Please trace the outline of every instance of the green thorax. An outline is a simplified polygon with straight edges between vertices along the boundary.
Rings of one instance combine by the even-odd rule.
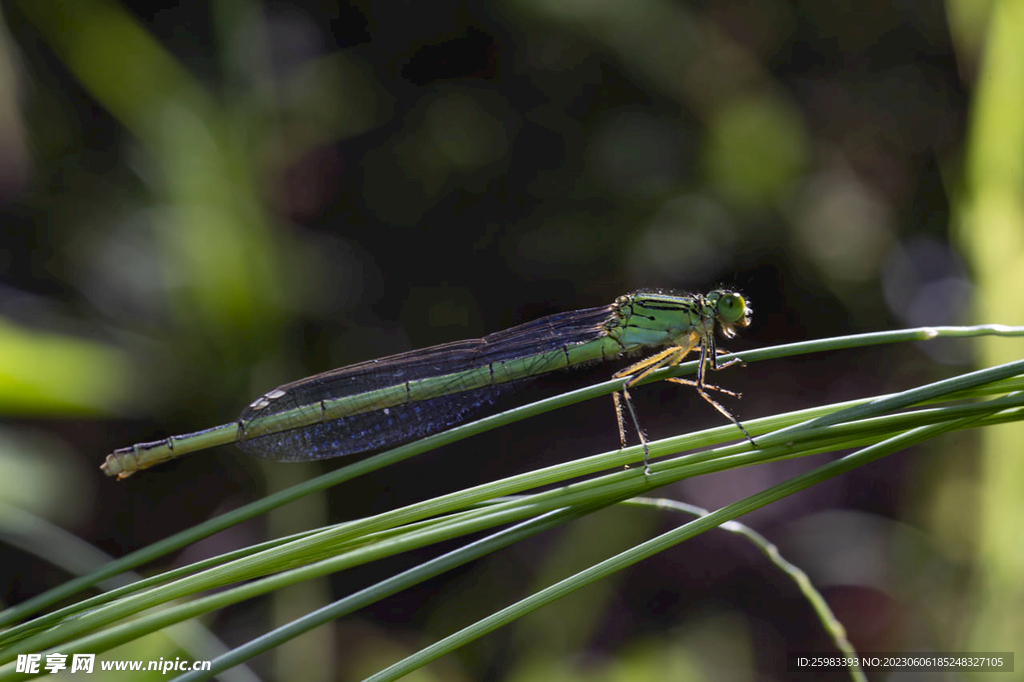
[[[638,292],[620,297],[614,304],[614,315],[608,326],[609,336],[616,339],[626,352],[645,346],[688,345],[687,341],[696,336],[703,343],[710,342],[717,325],[725,336],[731,338],[735,333],[735,328],[747,326],[750,320],[750,310],[742,296],[732,291],[717,290],[707,294],[676,294],[653,292]]]

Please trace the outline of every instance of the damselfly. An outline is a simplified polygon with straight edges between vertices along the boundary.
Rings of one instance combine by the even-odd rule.
[[[645,472],[648,465],[647,445],[630,400],[630,388],[656,370],[676,365],[697,348],[700,358],[696,381],[671,377],[668,381],[694,386],[699,394],[749,436],[734,416],[707,394],[708,389],[737,395],[706,383],[706,368],[719,369],[739,361],[717,362],[716,327],[727,339],[750,323],[751,311],[745,298],[735,291],[716,290],[706,294],[683,294],[643,291],[622,296],[610,305],[555,314],[477,339],[449,343],[347,366],[281,386],[256,399],[233,423],[115,450],[101,467],[106,474],[124,478],[141,469],[203,449],[234,442],[251,455],[278,461],[306,461],[374,451],[436,433],[461,423],[521,381],[561,369],[631,355],[649,347],[663,350],[614,374],[625,381],[614,397],[621,446],[625,447],[624,405],[644,447]]]

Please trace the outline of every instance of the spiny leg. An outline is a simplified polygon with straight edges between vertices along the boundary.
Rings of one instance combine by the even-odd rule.
[[[745,368],[746,364],[741,358],[737,357],[732,358],[724,363],[718,365],[717,358],[719,354],[727,353],[727,351],[715,348],[715,353],[712,357],[712,369],[717,370],[726,368],[738,364]]]
[[[620,398],[620,391],[613,392],[613,397],[620,439],[620,445],[621,449],[625,449],[626,445],[626,438],[622,402],[622,398]]]
[[[631,400],[628,389],[653,372],[665,366],[671,366],[676,364],[692,350],[693,344],[686,346],[675,346],[664,350],[629,367],[615,373],[614,378],[629,377],[624,383],[621,391],[612,394],[615,406],[621,446],[624,450],[626,445],[625,426],[622,405],[624,401],[644,451],[644,469],[645,475],[649,475],[650,471],[649,462],[649,448]]]
[[[696,342],[691,342],[684,346],[673,346],[663,350],[614,374],[612,378],[630,377],[629,386],[633,384],[660,368],[676,364],[695,347]],[[678,355],[674,362],[665,359]]]
[[[741,358],[735,357],[721,364],[716,363],[713,367],[715,371],[739,364],[741,367],[745,367],[746,364]]]
[[[629,388],[659,369],[678,365],[700,342],[700,356],[696,381],[675,377],[667,378],[667,381],[694,387],[700,396],[734,424],[756,448],[756,443],[736,417],[707,393],[709,389],[739,398],[741,394],[706,383],[706,372],[709,358],[712,370],[716,370],[743,363],[740,358],[733,358],[722,364],[717,364],[717,356],[720,351],[714,347],[714,339],[691,338],[685,346],[673,346],[616,373],[614,378],[629,377],[624,383],[621,391],[613,394],[621,447],[626,448],[625,423],[622,407],[624,401],[644,451],[644,469],[645,475],[650,473],[649,462],[649,449],[646,438],[641,428],[629,394]],[[712,350],[710,359],[708,355],[709,346]]]
[[[737,398],[741,398],[743,394],[726,389],[725,389],[716,385],[704,384],[703,389],[715,391]],[[699,387],[699,383],[693,380],[676,377],[670,377],[665,379],[665,381],[693,387]]]
[[[612,378],[630,377],[628,381],[624,382],[622,390],[613,393],[613,398],[620,438],[620,444],[622,449],[626,448],[625,423],[622,406],[622,401],[626,402],[633,417],[641,442],[644,447],[646,456],[646,444],[645,439],[636,422],[635,414],[628,395],[628,388],[632,386],[638,378],[635,374],[644,370],[648,370],[638,376],[645,376],[658,367],[657,363],[675,351],[678,347],[671,347],[615,373]]]
[[[620,400],[619,392],[612,394],[616,409],[621,447],[626,448],[624,419],[622,413],[622,403],[624,402],[637,433],[644,452],[643,462],[645,475],[650,475],[649,458],[649,449],[646,438],[640,425],[627,388],[624,386],[621,392],[622,396]]]
[[[705,380],[706,376],[706,365],[708,344],[713,349],[711,355],[711,366],[713,370],[719,370],[742,361],[738,357],[720,365],[716,364],[717,351],[714,347],[713,338],[710,343],[702,344],[699,364],[697,374],[697,379],[695,383],[674,378],[666,379],[671,382],[693,385],[700,396],[722,414],[728,418],[743,434],[753,447],[757,447],[756,443],[736,417],[723,406],[708,395],[705,389],[709,387]],[[722,391],[728,393],[732,392]]]
[[[709,386],[701,387],[695,382],[673,378],[669,378],[665,381],[693,386],[699,395],[733,423],[743,434],[750,443],[756,447],[756,443],[738,419],[723,406],[706,393],[705,388],[718,388]],[[716,389],[724,393],[739,397],[739,394],[720,389]]]

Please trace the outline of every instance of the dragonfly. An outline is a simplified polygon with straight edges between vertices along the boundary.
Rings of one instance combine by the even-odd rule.
[[[343,367],[280,386],[253,401],[233,423],[113,450],[101,467],[105,474],[123,479],[136,472],[197,451],[235,442],[245,453],[273,461],[308,461],[377,451],[446,430],[467,420],[523,381],[559,370],[637,355],[646,349],[662,349],[612,375],[624,381],[613,397],[621,447],[626,448],[625,413],[638,433],[644,452],[644,471],[650,473],[648,446],[631,401],[630,389],[659,369],[673,367],[695,350],[700,352],[696,380],[671,377],[665,380],[694,387],[698,394],[732,422],[753,442],[745,428],[730,412],[707,393],[711,390],[738,397],[736,393],[706,383],[706,369],[717,370],[740,362],[738,357],[719,363],[715,333],[733,339],[738,329],[749,326],[752,314],[748,301],[737,291],[718,289],[702,295],[644,290],[621,296],[609,305],[554,314],[476,339],[448,343]]]

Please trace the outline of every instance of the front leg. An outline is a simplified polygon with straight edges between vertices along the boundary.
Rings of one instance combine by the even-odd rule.
[[[724,363],[718,364],[717,359],[717,355],[728,354],[728,351],[716,347],[711,359],[712,363],[712,369],[717,370],[732,366],[738,364],[742,366],[746,366],[746,363],[741,358],[737,357],[732,358]]]
[[[702,345],[700,363],[698,370],[697,380],[694,384],[699,395],[733,423],[743,434],[753,447],[757,447],[756,443],[736,417],[723,406],[708,395],[705,389],[709,387],[705,382],[706,370],[706,360],[708,352],[708,345]],[[716,370],[724,368],[742,361],[738,357],[720,365],[716,364],[717,352],[711,340],[711,369]],[[684,380],[678,383],[691,383]]]
[[[736,397],[740,397],[739,394],[708,385],[701,385],[696,382],[677,378],[669,378],[665,381],[693,386],[701,397],[727,418],[742,432],[744,436],[753,446],[757,446],[755,442],[744,427],[735,416],[730,413],[726,408],[716,401],[707,393],[705,389],[711,388]]]
[[[709,390],[714,391],[737,398],[742,398],[742,394],[740,393],[725,389],[719,386],[705,383],[702,387],[697,381],[676,377],[670,377],[665,379],[665,381],[689,386],[702,388],[705,390]]]

